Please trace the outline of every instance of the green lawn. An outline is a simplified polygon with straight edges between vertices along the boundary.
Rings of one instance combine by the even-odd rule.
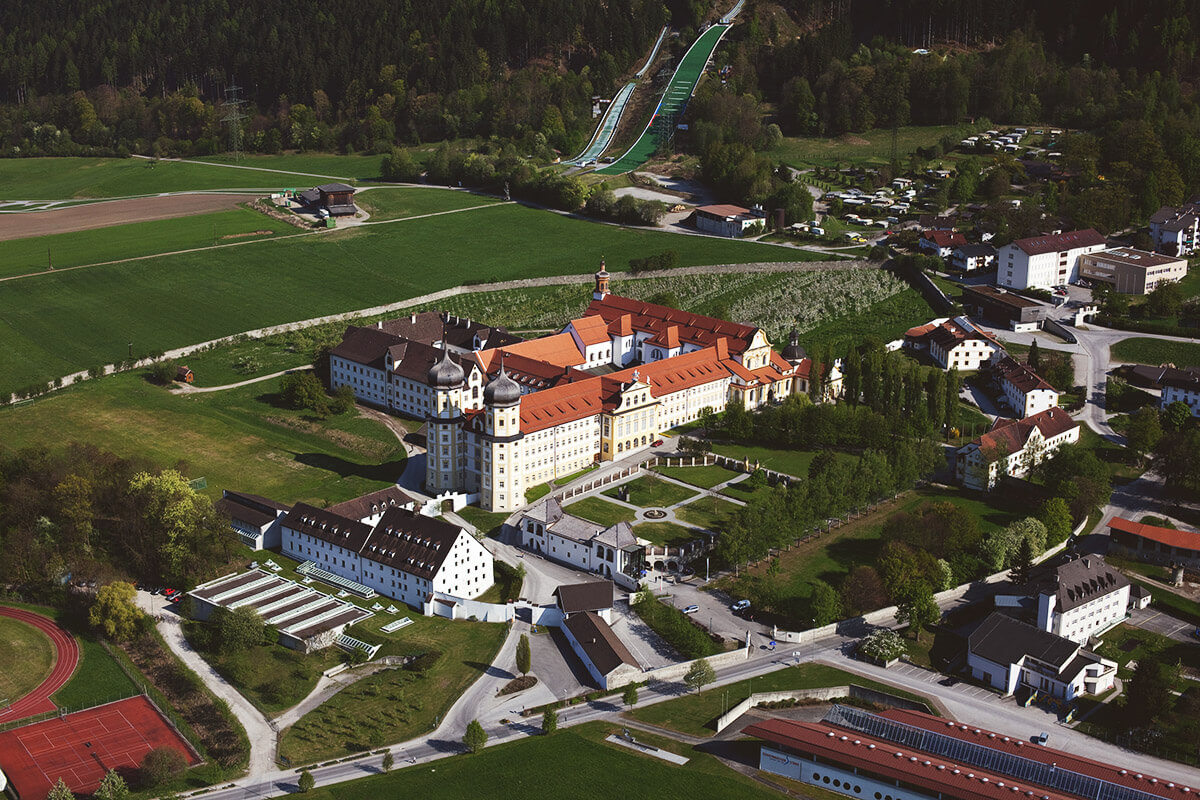
[[[456,513],[483,534],[489,533],[502,524],[510,515],[505,512],[488,512],[481,509],[477,506],[467,506]]]
[[[394,187],[383,186],[356,193],[355,204],[370,214],[371,221],[387,220],[498,203],[497,199],[473,193],[434,188]]]
[[[281,740],[280,753],[294,764],[310,763],[412,738],[430,731],[459,695],[487,669],[508,632],[504,625],[449,620],[409,614],[414,623],[388,636],[378,630],[390,618],[376,615],[350,630],[349,634],[367,641],[384,643],[379,655],[420,655],[409,667],[380,671],[343,690],[288,729]]]
[[[49,637],[28,623],[0,615],[0,663],[5,667],[0,672],[0,696],[11,701],[23,697],[39,685],[48,676],[55,661],[55,648]]]
[[[258,241],[275,236],[300,233],[297,228],[249,208],[235,208],[229,210],[168,219],[117,225],[106,228],[10,240],[0,242],[0,276],[18,275],[46,270],[50,262],[55,269],[237,242]],[[219,249],[213,257],[220,258]]]
[[[635,519],[635,513],[632,509],[609,502],[599,497],[589,496],[565,506],[567,513],[607,526],[612,526],[621,521],[630,522]]]
[[[306,173],[353,181],[376,179],[380,177],[383,156],[379,154],[373,155],[349,155],[307,152],[269,155],[245,155],[235,161],[231,156],[211,156],[194,159],[213,164],[233,164],[239,167],[252,167],[258,169]],[[279,180],[284,180],[289,188],[308,187],[314,183],[313,178],[300,175],[291,176],[283,175]],[[228,179],[239,174],[233,170],[224,170]]]
[[[714,444],[713,451],[740,460],[749,458],[752,468],[756,461],[761,467],[802,478],[807,476],[809,466],[817,454],[817,451],[788,450],[746,445]],[[855,457],[842,453],[834,453],[837,457],[850,461],[856,461]]]
[[[250,189],[273,189],[311,185],[313,180],[264,171],[232,169],[203,164],[162,161],[155,164],[146,159],[92,158],[0,158],[0,185],[13,187],[7,199],[32,200],[63,200],[75,198],[108,198],[185,191],[241,188]]]
[[[553,798],[589,797],[593,800],[624,800],[632,795],[659,798],[704,798],[714,800],[765,800],[781,795],[725,766],[713,756],[674,741],[635,731],[635,739],[687,756],[688,763],[680,767],[602,740],[608,735],[621,733],[620,725],[598,722],[561,730],[552,736],[520,737],[515,741],[487,748],[473,756],[458,756],[422,765],[405,767],[399,758],[393,772],[315,789],[308,793],[315,800],[373,800],[396,797],[436,797],[440,800],[478,800],[481,796],[515,798],[533,794]]]
[[[928,321],[937,315],[916,290],[907,289],[897,294],[875,303],[859,314],[831,319],[801,334],[800,343],[811,352],[819,346],[829,346],[834,353],[843,353],[850,347],[859,345],[868,338],[875,338],[885,343],[902,337],[909,328]]]
[[[620,493],[623,489],[629,493],[624,501],[644,508],[653,508],[671,506],[696,495],[695,491],[671,482],[648,476],[643,476],[603,492],[606,496],[620,499]]]
[[[751,693],[805,689],[854,684],[883,691],[909,699],[924,701],[924,698],[827,665],[816,663],[803,663],[748,680],[717,688],[710,688],[700,693],[691,693],[679,698],[635,709],[627,713],[635,719],[698,737],[712,737],[715,733],[715,721],[722,713],[748,697]]]
[[[223,386],[283,370],[299,368],[312,364],[312,354],[307,351],[290,347],[283,335],[233,343],[177,359],[178,364],[188,366],[194,373],[194,386],[199,387]]]
[[[204,623],[187,622],[184,628],[187,638],[214,668],[253,704],[266,714],[273,714],[286,710],[304,699],[315,687],[323,671],[341,662],[343,653],[339,648],[331,647],[306,654],[278,645],[261,645],[234,653],[223,653],[211,647],[214,628]]]
[[[1179,368],[1200,366],[1200,343],[1176,342],[1160,339],[1139,337],[1126,339],[1112,345],[1110,354],[1113,361],[1155,365],[1166,363],[1172,363]]]
[[[698,534],[693,530],[669,521],[641,522],[632,528],[635,535],[655,545],[661,546],[678,547],[698,538]]]
[[[678,518],[691,525],[718,533],[724,528],[731,516],[737,512],[739,506],[728,501],[709,496],[705,496],[685,506],[675,509]]]
[[[782,161],[800,169],[807,166],[885,165],[890,163],[892,148],[892,129],[846,134],[837,138],[814,137],[787,137],[779,148],[769,152],[773,160]],[[968,128],[962,126],[903,126],[896,130],[896,149],[901,158],[921,147],[928,147],[939,142],[942,137],[950,134],[960,140]]]
[[[979,520],[981,529],[986,535],[1030,514],[1030,510],[1014,503],[1004,504],[1000,498],[965,493],[954,489],[927,487],[902,494],[898,499],[879,506],[869,515],[849,522],[813,540],[781,552],[778,557],[780,566],[779,589],[780,595],[778,624],[786,629],[799,630],[809,626],[808,601],[814,580],[820,579],[837,588],[852,568],[859,565],[875,565],[883,543],[882,534],[885,521],[896,512],[914,512],[929,502],[950,502],[964,509]],[[728,577],[722,580],[725,589],[738,597],[748,594],[742,583],[766,570],[766,563],[742,572],[739,578]]]
[[[714,464],[705,466],[685,467],[656,467],[655,471],[672,478],[685,482],[703,489],[710,489],[719,484],[736,477],[737,473],[723,466]]]
[[[391,431],[376,421],[353,413],[320,421],[271,404],[279,379],[221,392],[176,396],[146,381],[139,372],[90,381],[20,407],[0,409],[0,428],[5,446],[63,446],[72,441],[85,442],[161,467],[177,467],[190,477],[207,477],[210,494],[218,495],[223,488],[236,488],[290,503],[300,500],[321,504],[348,499],[393,483],[404,468],[404,450]]]
[[[1133,671],[1127,666],[1130,661],[1138,661],[1152,655],[1167,663],[1181,665],[1194,671],[1200,668],[1200,643],[1180,642],[1162,635],[1126,624],[1122,624],[1102,636],[1103,642],[1096,652],[1118,664],[1118,676],[1124,679],[1130,678]]]
[[[505,603],[519,599],[524,581],[517,569],[496,558],[493,563],[494,585],[477,598],[480,602]]]
[[[581,300],[590,290],[590,278],[602,255],[618,271],[632,258],[673,248],[683,264],[791,260],[788,250],[742,242],[618,228],[515,205],[497,205],[480,210],[275,240],[221,250],[220,259],[204,251],[9,281],[0,294],[0,393],[102,363],[127,359],[131,344],[134,355],[168,349],[260,327],[373,306],[463,284],[578,272]]]

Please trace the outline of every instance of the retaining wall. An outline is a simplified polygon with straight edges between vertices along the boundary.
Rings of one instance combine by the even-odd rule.
[[[932,711],[926,704],[880,691],[852,684],[837,686],[797,690],[755,693],[746,698],[717,719],[716,730],[720,733],[750,709],[760,704],[785,700],[804,700],[831,701],[836,699],[850,697],[886,706],[918,711],[928,714]]]
[[[696,660],[691,660],[644,671],[643,678],[646,680],[654,680],[666,682],[681,681]],[[750,647],[744,647],[739,649],[707,657],[705,660],[716,670],[732,664],[747,660],[750,654]]]

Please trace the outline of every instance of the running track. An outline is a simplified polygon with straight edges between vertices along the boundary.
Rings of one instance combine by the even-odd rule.
[[[31,625],[44,633],[50,638],[56,649],[56,659],[53,669],[45,681],[27,695],[0,710],[0,723],[9,722],[45,712],[53,711],[56,707],[50,699],[53,694],[65,685],[74,672],[79,660],[79,648],[74,638],[46,616],[21,609],[0,606],[0,616],[9,617]]]

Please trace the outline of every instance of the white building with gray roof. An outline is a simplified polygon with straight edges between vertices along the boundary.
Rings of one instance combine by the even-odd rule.
[[[644,568],[644,544],[633,533],[629,524],[624,521],[608,527],[566,513],[555,498],[548,498],[523,513],[519,525],[522,546],[533,552],[572,567],[608,578],[628,589],[636,589]]]

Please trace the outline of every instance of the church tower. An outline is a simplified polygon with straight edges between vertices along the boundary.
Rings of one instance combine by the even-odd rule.
[[[428,371],[427,382],[434,394],[431,410],[427,417],[426,489],[432,494],[462,490],[465,467],[465,439],[463,426],[464,390],[465,375],[462,367],[451,359],[443,341],[442,358]]]
[[[485,419],[482,445],[487,448],[489,454],[481,470],[480,506],[493,511],[514,509],[525,502],[522,480],[524,473],[522,433],[520,427],[520,413],[521,387],[507,374],[502,361],[499,376],[485,387],[484,394]]]
[[[606,270],[605,261],[602,259],[599,271],[595,272],[595,289],[593,296],[593,300],[602,300],[610,293],[609,286],[610,275]]]

